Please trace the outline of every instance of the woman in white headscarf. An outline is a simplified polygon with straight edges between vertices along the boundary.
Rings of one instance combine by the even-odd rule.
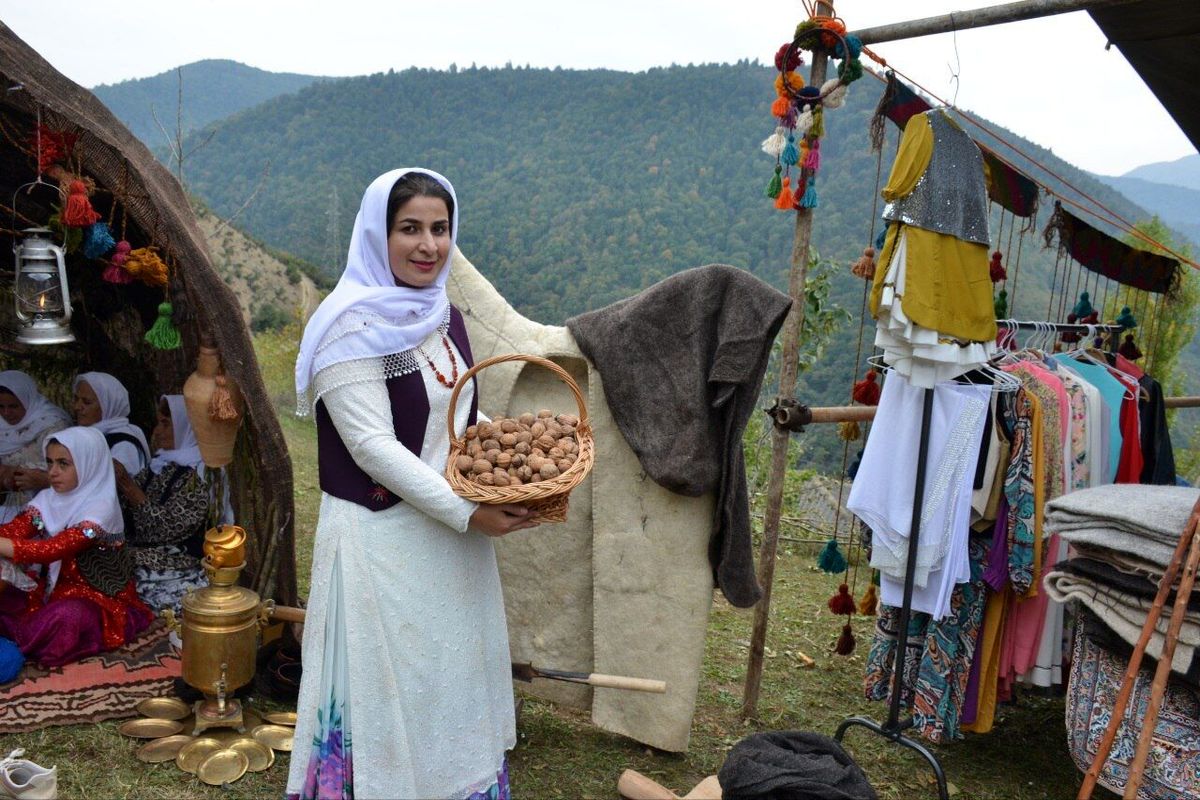
[[[121,466],[116,467],[117,487],[131,527],[126,532],[126,542],[136,563],[135,575],[139,596],[154,610],[169,608],[179,611],[186,592],[208,585],[201,563],[205,531],[210,527],[210,514],[214,505],[212,488],[204,482],[206,471],[182,395],[165,395],[160,398],[156,425],[150,436],[156,453],[146,468],[132,476]]]
[[[15,641],[26,658],[46,666],[57,666],[124,645],[150,623],[153,614],[137,597],[130,564],[123,551],[123,521],[117,497],[111,456],[103,435],[94,428],[71,427],[58,432],[46,442],[45,453],[51,487],[40,491],[17,517],[0,527],[0,556],[27,567],[38,584],[27,593],[8,585],[0,595],[0,633]]]
[[[386,172],[367,188],[355,222],[345,273],[306,326],[296,367],[298,411],[305,414],[315,400],[322,501],[314,545],[312,578],[302,649],[303,666],[294,750],[286,793],[296,797],[439,797],[508,796],[505,752],[516,743],[510,663],[504,608],[492,538],[528,526],[524,507],[479,506],[455,495],[442,475],[447,459],[446,419],[451,391],[472,360],[461,314],[450,306],[445,289],[459,219],[453,189],[444,177],[423,169]],[[476,416],[474,385],[467,385],[458,399],[455,425],[460,434]]]
[[[129,420],[130,404],[128,391],[119,380],[109,374],[100,372],[85,372],[75,377],[73,409],[76,424],[82,426],[94,426],[102,433],[109,444],[113,459],[121,463],[130,474],[135,474],[149,464],[150,449],[143,431]]]
[[[50,435],[71,425],[70,415],[42,395],[33,379],[23,371],[0,371],[0,489],[8,492],[0,508],[0,523],[8,522],[22,510],[35,493],[49,485],[45,469],[44,442]]]

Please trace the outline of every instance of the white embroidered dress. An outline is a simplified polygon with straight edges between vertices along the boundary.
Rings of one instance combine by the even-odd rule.
[[[378,512],[324,493],[314,542],[313,569],[303,641],[303,675],[298,702],[298,723],[286,794],[321,794],[323,779],[313,776],[316,752],[344,754],[355,798],[464,798],[494,785],[508,749],[515,745],[514,705],[506,621],[493,541],[466,527],[476,505],[454,495],[443,476],[448,446],[445,423],[451,390],[441,385],[423,357],[417,359],[429,402],[429,415],[420,458],[396,440],[382,357],[334,364],[316,374],[313,384],[355,462],[377,482],[404,499],[402,503]],[[445,377],[454,372],[439,330],[420,346]],[[457,400],[455,425],[460,434],[465,430],[475,387],[468,385]],[[341,734],[337,742],[328,741],[330,722],[339,715]]]

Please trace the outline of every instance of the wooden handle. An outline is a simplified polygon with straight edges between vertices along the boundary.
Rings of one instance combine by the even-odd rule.
[[[304,623],[306,615],[306,610],[301,608],[285,606],[275,606],[271,614],[271,618],[285,622]]]
[[[666,693],[667,685],[665,681],[603,674],[592,673],[587,676],[586,683],[591,686],[654,693]]]
[[[619,795],[625,800],[679,800],[678,795],[650,778],[632,769],[626,769],[619,778],[617,787]]]

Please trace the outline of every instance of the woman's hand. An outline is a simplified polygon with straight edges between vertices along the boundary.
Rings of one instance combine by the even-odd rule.
[[[534,527],[539,523],[527,521],[530,511],[523,506],[512,504],[502,504],[496,505],[480,504],[470,519],[470,526],[490,537],[500,537],[515,531]]]
[[[13,485],[16,490],[21,491],[37,491],[50,487],[48,471],[37,469],[17,469],[13,471]]]
[[[0,557],[12,559],[14,554],[13,544],[12,540],[8,538],[0,537]]]
[[[130,504],[137,506],[143,505],[147,500],[145,493],[129,474],[124,465],[114,459],[113,463],[117,490]]]

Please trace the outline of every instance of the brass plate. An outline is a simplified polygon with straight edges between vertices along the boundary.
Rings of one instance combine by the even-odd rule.
[[[204,782],[209,785],[218,786],[235,782],[246,773],[248,766],[248,759],[245,754],[236,750],[225,748],[212,753],[205,758],[198,768],[196,774]]]
[[[149,763],[159,763],[174,760],[181,749],[193,740],[191,736],[184,734],[178,734],[150,741],[141,747],[136,754],[139,760]]]
[[[284,726],[295,727],[297,720],[297,714],[292,710],[287,712],[272,712],[264,714],[264,718],[266,722]]]
[[[180,722],[166,719],[144,718],[126,720],[117,728],[121,734],[129,737],[154,739],[179,734],[183,727]]]
[[[146,717],[171,720],[182,720],[190,714],[191,710],[190,706],[177,698],[170,697],[148,698],[137,704],[136,711]]]
[[[270,768],[274,762],[274,750],[252,738],[244,737],[231,743],[228,748],[243,753],[249,761],[248,772],[259,772]]]
[[[263,744],[275,750],[290,752],[293,746],[294,730],[290,728],[273,724],[264,724],[253,729],[252,734],[253,738]]]
[[[264,722],[262,716],[259,712],[249,708],[243,707],[243,725],[248,735],[251,730]]]
[[[198,738],[194,738],[192,742],[184,746],[177,755],[175,760],[178,767],[188,773],[195,774],[199,766],[207,756],[224,748],[221,742],[212,737],[205,736]]]

